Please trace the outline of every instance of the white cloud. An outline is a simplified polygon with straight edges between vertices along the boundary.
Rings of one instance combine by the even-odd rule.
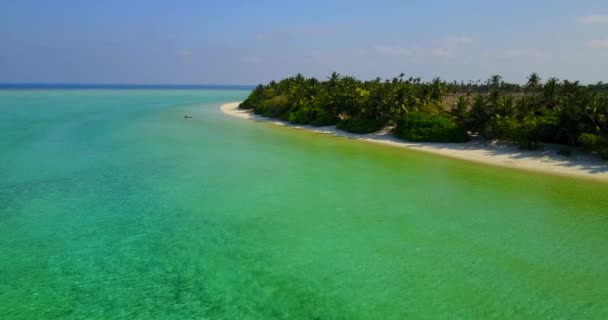
[[[261,33],[257,33],[256,35],[255,33],[255,40],[258,41],[265,41],[270,40],[270,36],[266,34]]]
[[[452,57],[456,54],[455,53],[451,48],[438,47],[430,49],[430,53],[431,55],[437,57]]]
[[[474,42],[473,38],[466,36],[458,36],[456,37],[447,37],[435,42],[436,46],[431,48],[427,50],[422,49],[420,52],[425,55],[429,55],[435,57],[450,58],[456,56],[457,51],[462,48],[473,43]]]
[[[182,50],[178,52],[178,56],[181,58],[187,58],[191,57],[192,53],[191,51],[187,50]]]
[[[310,52],[310,54],[305,56],[305,60],[309,62],[322,64],[327,65],[333,65],[338,61],[340,60],[340,56],[335,54],[334,52],[323,52],[319,50],[314,50]]]
[[[358,27],[358,24],[334,24],[332,25],[306,25],[286,27],[269,30],[265,33],[259,32],[253,35],[255,41],[267,41],[271,40],[276,41],[283,41],[290,38],[317,37],[324,37],[335,36],[339,34],[347,32],[350,33]]]
[[[359,48],[355,48],[351,50],[351,54],[354,56],[361,57],[363,57],[367,55],[367,51],[363,49]]]
[[[249,56],[251,57],[246,57],[242,60],[245,62],[249,64],[258,65],[262,64],[264,61],[263,59],[257,56]]]
[[[404,47],[398,46],[375,45],[374,45],[372,48],[373,51],[379,54],[389,55],[400,56],[404,56],[411,55],[412,51],[409,49]]]
[[[461,36],[457,37],[448,37],[443,40],[445,44],[453,46],[461,46],[471,44],[474,42],[473,38],[466,36]]]
[[[599,39],[597,40],[591,40],[585,43],[586,47],[596,49],[608,49],[608,39]]]
[[[473,38],[466,36],[457,36],[455,37],[447,37],[434,41],[433,40],[434,46],[411,46],[407,47],[396,45],[397,46],[379,45],[375,45],[371,47],[371,51],[376,54],[383,55],[401,56],[422,57],[427,57],[450,58],[455,57],[458,51],[464,47],[474,42]],[[356,54],[353,50],[353,54],[356,55]]]
[[[360,27],[360,23],[339,23],[337,24],[328,24],[310,25],[306,25],[294,26],[277,30],[280,34],[281,33],[285,34],[289,36],[317,36],[321,37],[334,36],[338,34],[345,33],[352,33],[356,29]]]
[[[592,14],[594,15],[590,15],[580,18],[577,20],[579,23],[591,25],[604,24],[608,24],[608,14]]]
[[[539,58],[543,57],[543,53],[541,51],[534,49],[512,49],[505,51],[505,53],[506,57],[513,58]]]
[[[487,52],[483,53],[481,57],[488,59],[520,59],[524,58],[529,59],[539,59],[544,57],[544,53],[537,49],[508,49],[503,51]]]
[[[310,50],[312,51],[303,52],[299,54],[289,57],[293,63],[297,64],[312,65],[330,65],[334,63],[338,57],[334,53],[325,51],[325,52],[318,50]]]

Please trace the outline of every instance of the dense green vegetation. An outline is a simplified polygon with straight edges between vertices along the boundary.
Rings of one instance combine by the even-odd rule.
[[[465,142],[469,140],[467,133],[462,127],[458,125],[448,116],[441,114],[426,114],[418,111],[414,111],[408,113],[398,120],[394,132],[397,137],[403,138],[412,141],[424,141],[447,142]]]
[[[394,133],[398,137],[414,141],[458,142],[468,141],[470,134],[517,144],[523,149],[542,149],[542,143],[555,143],[567,146],[581,146],[608,159],[608,84],[583,85],[577,82],[552,78],[544,83],[536,73],[530,75],[525,85],[506,83],[497,74],[484,82],[446,82],[437,78],[430,82],[423,82],[418,78],[404,79],[404,75],[388,80],[359,81],[352,77],[332,73],[325,82],[312,78],[304,78],[301,74],[276,82],[257,86],[239,108],[252,109],[256,114],[281,119],[297,124],[309,124],[318,126],[333,125],[350,132],[361,133],[374,132],[388,126],[394,126]]]

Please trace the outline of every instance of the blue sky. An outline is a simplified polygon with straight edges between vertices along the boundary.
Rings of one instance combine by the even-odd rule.
[[[508,81],[522,82],[533,70],[545,78],[552,76],[585,82],[608,81],[608,3],[604,0],[554,1],[447,1],[355,1],[288,1],[204,1],[106,0],[102,1],[76,0],[9,0],[0,2],[0,82],[16,82],[224,84],[254,84],[282,78],[296,73],[323,78],[333,71],[366,79],[392,77],[402,73],[427,79],[437,76],[449,80],[484,80],[493,74],[502,74]]]

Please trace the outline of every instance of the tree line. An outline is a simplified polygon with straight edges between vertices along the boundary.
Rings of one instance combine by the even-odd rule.
[[[507,83],[498,74],[483,82],[446,82],[436,78],[429,82],[424,82],[419,78],[405,78],[403,74],[392,79],[382,80],[361,81],[349,76],[342,76],[334,72],[324,82],[314,78],[305,78],[300,74],[279,81],[257,86],[239,107],[263,116],[281,119],[296,124],[308,124],[318,126],[336,125],[339,129],[356,133],[371,133],[390,126],[397,137],[413,141],[446,142],[464,142],[475,136],[517,144],[524,149],[541,149],[544,142],[565,145],[561,152],[569,155],[572,146],[582,146],[587,150],[608,159],[608,84],[600,83],[585,86],[578,81],[559,80],[553,77],[544,82],[535,72],[529,76],[525,85]]]

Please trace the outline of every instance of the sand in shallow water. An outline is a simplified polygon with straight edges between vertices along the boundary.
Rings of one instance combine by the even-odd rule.
[[[287,122],[255,115],[251,111],[238,109],[239,101],[222,105],[219,109],[225,114],[241,118],[255,120],[293,128],[308,130],[320,133],[377,143],[398,147],[407,148],[459,159],[487,164],[546,173],[557,174],[608,182],[608,162],[590,155],[576,153],[571,156],[563,156],[558,154],[558,149],[554,147],[547,147],[542,151],[531,151],[521,150],[515,146],[497,143],[486,143],[478,141],[451,144],[445,143],[426,143],[408,142],[394,137],[386,130],[371,134],[355,134],[336,129],[335,126],[318,127],[303,125],[295,125]]]

